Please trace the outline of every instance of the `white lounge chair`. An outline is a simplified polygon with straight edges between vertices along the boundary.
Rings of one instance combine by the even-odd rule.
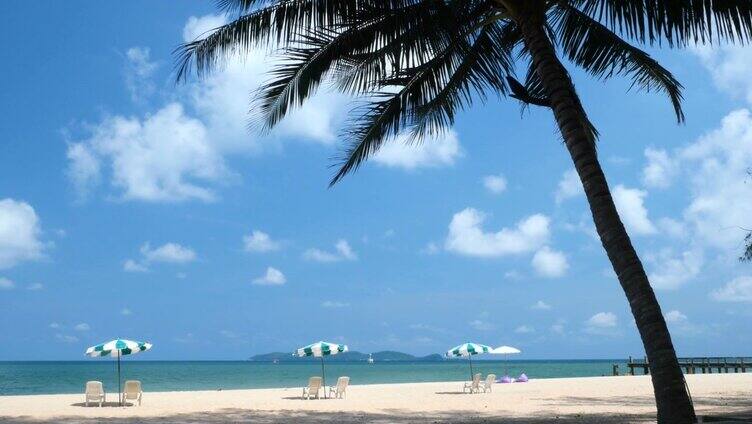
[[[88,408],[90,400],[95,403],[99,403],[99,406],[102,407],[103,403],[106,402],[106,395],[103,386],[102,382],[98,381],[87,381],[85,388],[85,404]]]
[[[309,399],[313,397],[319,400],[319,393],[322,386],[322,377],[310,377],[309,380],[308,387],[304,388],[302,395],[303,399]]]
[[[473,377],[472,381],[470,382],[465,382],[464,386],[463,387],[463,393],[469,392],[470,393],[476,393],[480,391],[480,385],[481,375],[480,373],[476,373]]]
[[[488,374],[486,379],[481,383],[481,388],[484,393],[487,392],[492,392],[492,387],[496,380],[496,375],[494,374]]]
[[[141,406],[142,395],[143,393],[140,381],[133,380],[129,380],[125,382],[124,393],[124,401],[138,401],[138,405]]]
[[[330,397],[333,393],[335,398],[339,398],[341,399],[346,397],[346,391],[349,384],[350,378],[346,376],[342,376],[338,378],[336,386],[329,387],[329,393]]]

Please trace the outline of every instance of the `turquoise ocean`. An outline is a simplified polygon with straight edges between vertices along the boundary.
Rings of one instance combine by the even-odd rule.
[[[321,375],[321,364],[316,358],[309,361],[274,364],[265,362],[237,361],[149,361],[124,359],[121,364],[122,380],[133,379],[141,380],[146,391],[178,391],[294,387],[303,387],[310,375]],[[116,361],[109,359],[101,360],[75,361],[0,362],[0,395],[12,395],[82,393],[86,380],[98,380],[104,382],[106,392],[117,392]],[[440,362],[378,362],[371,364],[360,362],[327,362],[325,368],[327,383],[334,382],[337,376],[346,375],[351,377],[351,384],[375,384],[444,381],[459,381],[468,379],[470,372],[467,360],[453,360]],[[491,360],[473,361],[473,370],[485,374],[494,373],[501,377],[508,371],[508,375],[515,377],[524,371],[531,379],[566,377],[599,376],[612,374],[612,364],[619,364],[622,374],[626,371],[625,360],[511,360],[506,362]]]

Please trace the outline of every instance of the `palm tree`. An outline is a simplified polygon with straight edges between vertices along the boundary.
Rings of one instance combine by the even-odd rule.
[[[652,46],[684,47],[691,43],[748,42],[752,37],[752,0],[219,0],[219,7],[234,19],[202,39],[187,43],[177,50],[177,79],[182,80],[194,72],[200,77],[217,68],[228,55],[275,45],[286,59],[271,72],[271,79],[255,96],[263,129],[273,128],[291,109],[299,106],[314,93],[323,81],[332,81],[338,89],[362,100],[344,134],[347,144],[341,163],[330,184],[334,185],[401,132],[410,134],[415,142],[446,130],[452,125],[457,113],[492,94],[513,97],[524,104],[550,108],[582,183],[601,242],[630,304],[650,365],[659,423],[687,423],[695,421],[695,414],[664,318],[643,266],[620,219],[596,152],[597,131],[588,118],[562,59],[603,81],[617,75],[631,79],[633,87],[662,93],[669,98],[679,122],[683,122],[681,85],[672,74],[646,53],[630,43]],[[522,82],[515,78],[515,69],[520,67],[526,72]]]

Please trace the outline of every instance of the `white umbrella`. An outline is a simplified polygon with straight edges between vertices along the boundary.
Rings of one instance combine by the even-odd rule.
[[[88,357],[104,357],[108,356],[113,357],[117,357],[118,382],[119,404],[122,405],[120,389],[121,388],[120,365],[120,356],[136,354],[151,348],[153,344],[146,342],[140,342],[124,339],[116,339],[108,342],[102,343],[88,348],[85,353]]]
[[[314,343],[298,349],[295,354],[300,357],[312,356],[321,358],[322,380],[322,384],[325,389],[325,397],[327,397],[325,382],[324,361],[324,356],[336,355],[336,354],[349,351],[348,345],[332,343],[321,341],[320,342]]]
[[[495,354],[500,354],[504,355],[504,359],[505,367],[506,368],[505,373],[508,374],[508,366],[506,365],[507,355],[512,354],[518,354],[522,352],[518,349],[510,346],[503,345],[494,349],[492,349],[490,353]]]

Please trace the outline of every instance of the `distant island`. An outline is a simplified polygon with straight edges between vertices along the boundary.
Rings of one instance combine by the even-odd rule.
[[[444,361],[445,359],[441,354],[435,354],[419,357],[410,354],[394,351],[381,351],[370,354],[375,362],[395,362],[416,361],[427,362]],[[307,357],[299,357],[295,356],[290,352],[270,352],[272,353],[260,354],[252,356],[247,360],[257,362],[297,362],[310,360],[313,358]],[[369,354],[356,351],[350,351],[327,357],[326,361],[361,362],[365,362],[369,359]]]

